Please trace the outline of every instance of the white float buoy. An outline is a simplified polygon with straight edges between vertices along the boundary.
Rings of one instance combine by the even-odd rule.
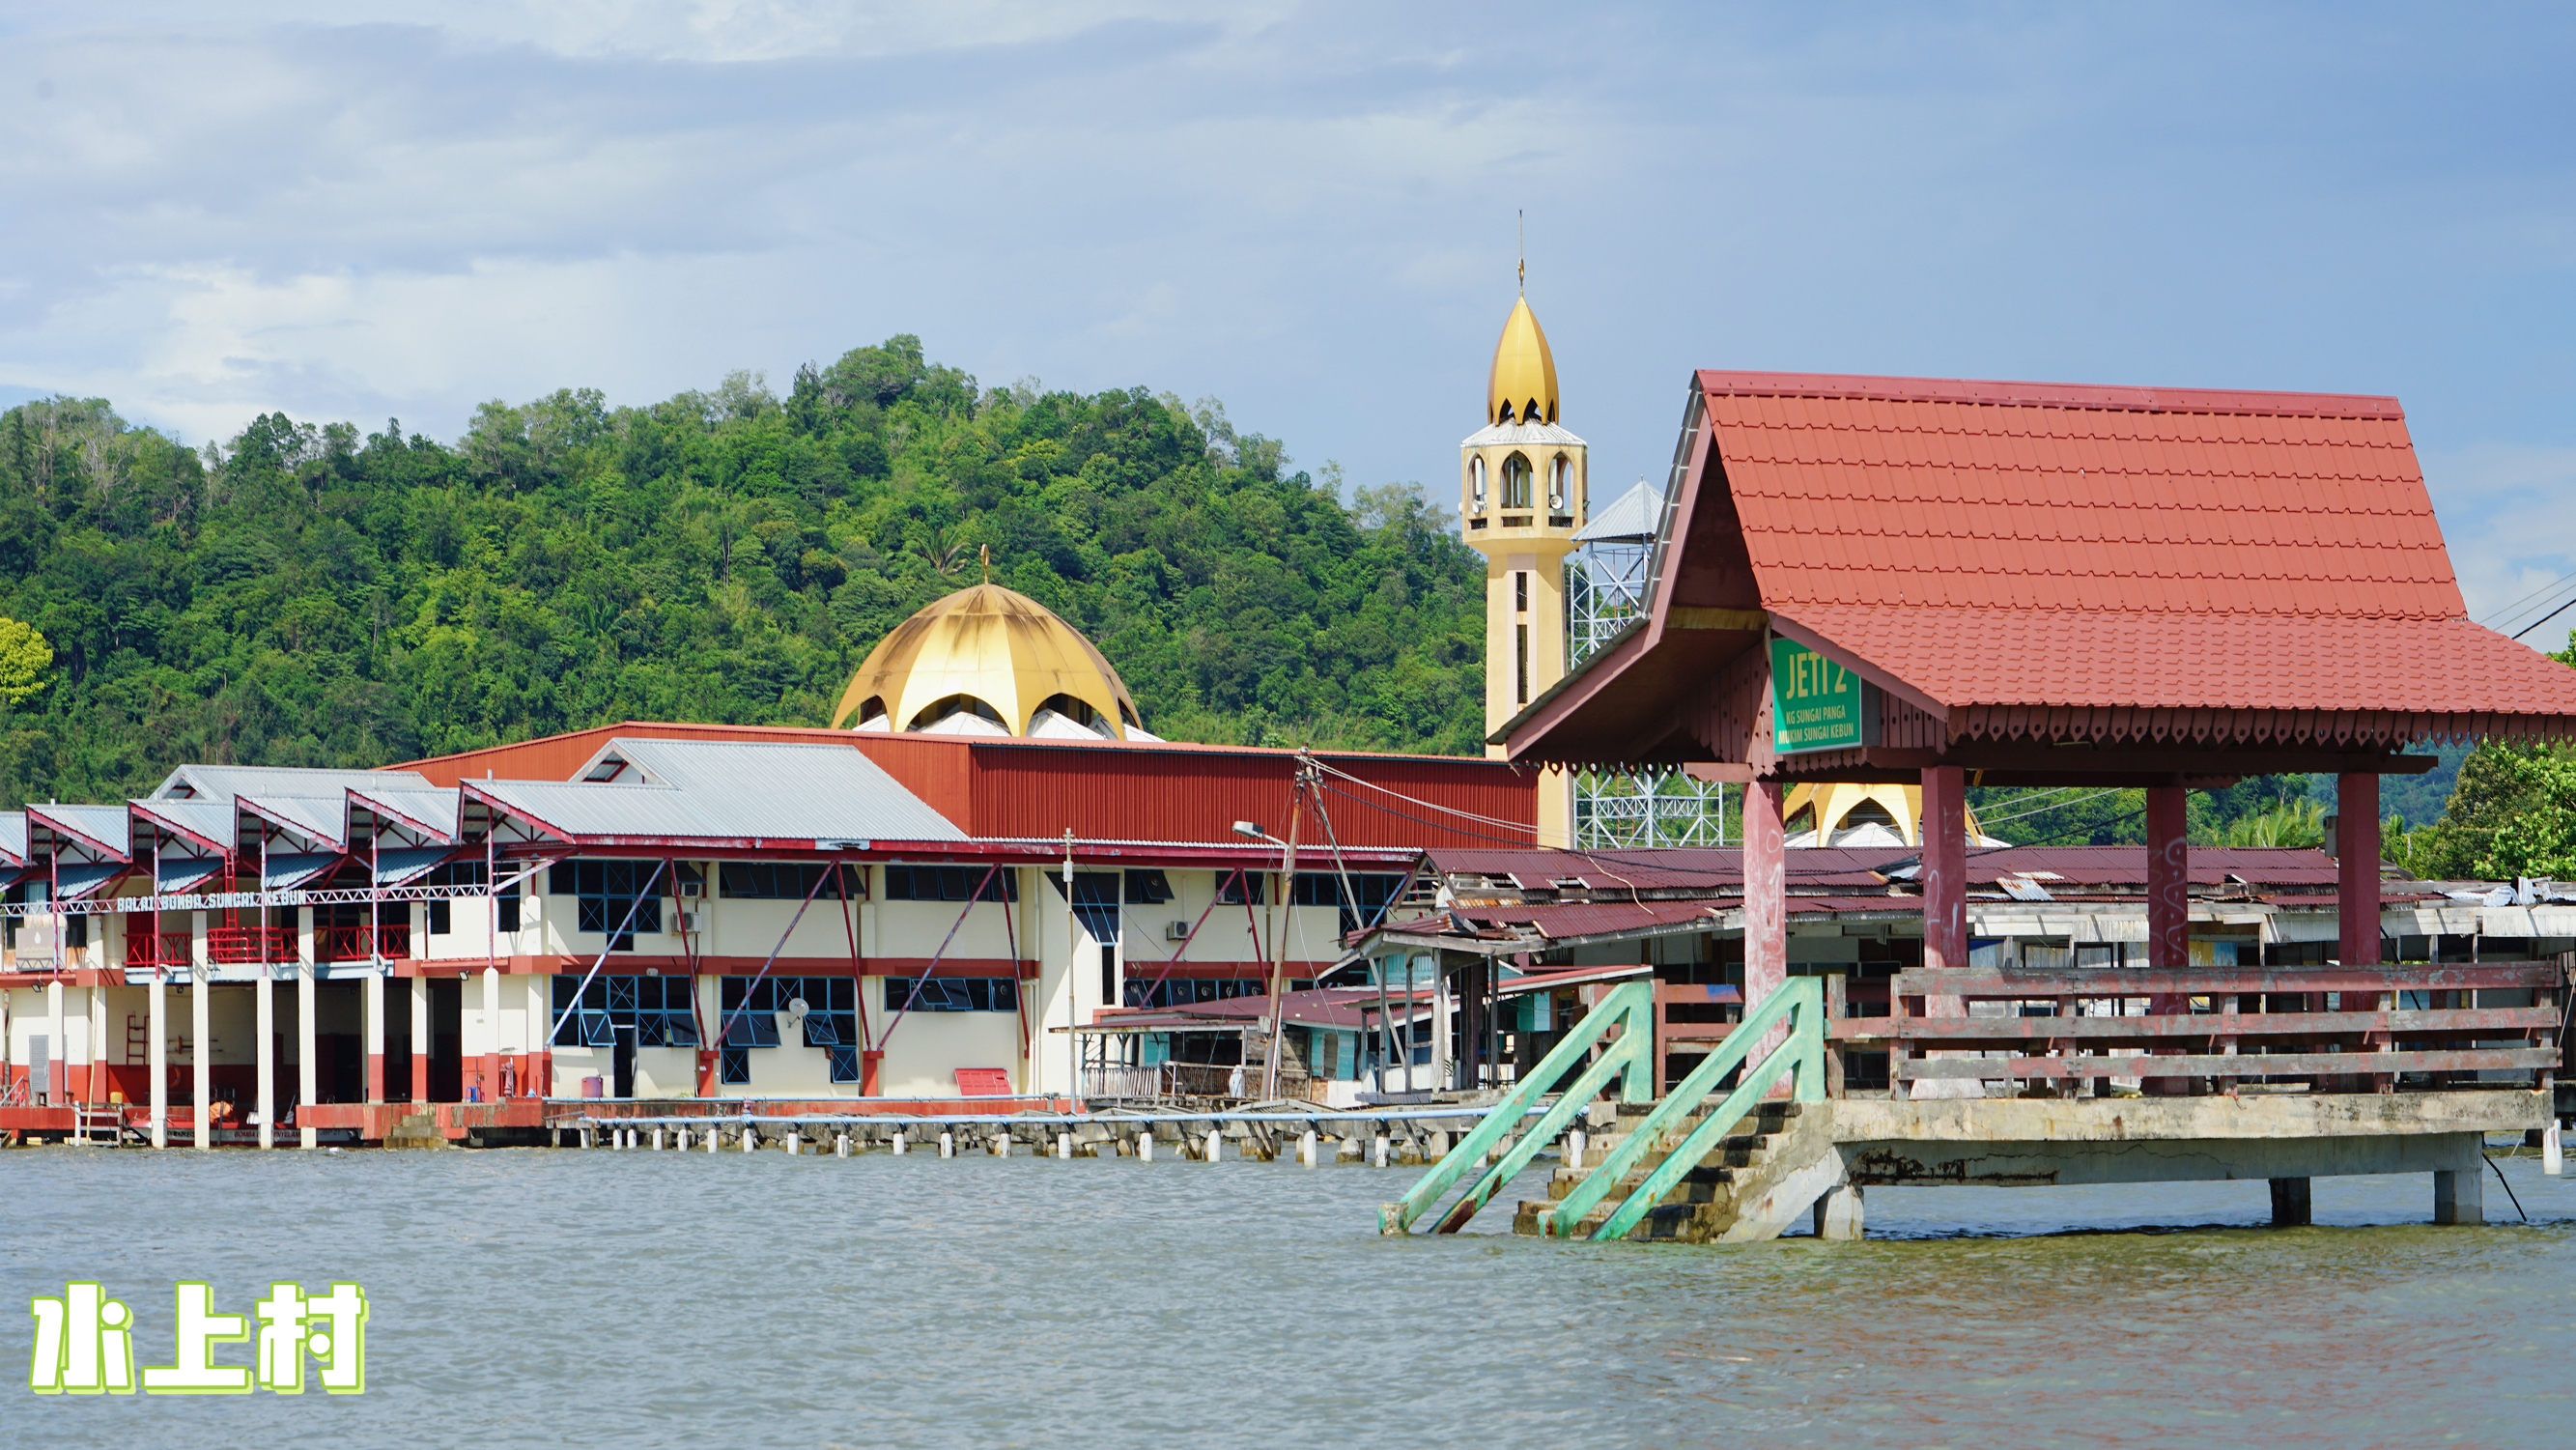
[[[1300,1165],[1310,1167],[1317,1166],[1318,1135],[1311,1127],[1300,1134],[1298,1154]]]
[[[1211,1126],[1206,1135],[1203,1153],[1203,1161],[1216,1162],[1221,1160],[1222,1152],[1222,1137],[1218,1128]]]
[[[901,1155],[907,1152],[907,1137],[906,1130],[899,1126],[893,1131],[891,1143],[891,1152],[897,1155]]]
[[[955,1157],[953,1133],[944,1127],[939,1136],[939,1156],[944,1159]]]
[[[1136,1146],[1137,1155],[1140,1161],[1149,1163],[1153,1160],[1154,1138],[1152,1124],[1146,1124],[1138,1136]]]

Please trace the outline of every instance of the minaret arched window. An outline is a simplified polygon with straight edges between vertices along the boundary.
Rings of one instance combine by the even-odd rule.
[[[1523,454],[1514,452],[1503,463],[1503,508],[1525,510],[1531,508],[1533,467]]]
[[[1484,458],[1478,456],[1470,460],[1470,513],[1481,515],[1487,510],[1487,471]]]
[[[1552,462],[1549,492],[1549,509],[1552,514],[1565,514],[1568,510],[1568,501],[1571,496],[1571,461],[1561,453]]]

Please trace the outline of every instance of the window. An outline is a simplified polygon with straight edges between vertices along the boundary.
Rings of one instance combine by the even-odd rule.
[[[1125,984],[1124,1001],[1125,1006],[1163,1008],[1262,995],[1265,983],[1257,979],[1222,979],[1130,980]]]
[[[577,901],[576,932],[609,935],[607,950],[633,951],[635,935],[661,932],[661,898],[643,892],[662,889],[657,861],[575,861],[550,868],[548,894],[574,896]]]
[[[830,1081],[836,1084],[856,1083],[862,1081],[860,1050],[856,1045],[832,1047],[829,1052]]]
[[[722,979],[719,995],[725,1047],[776,1047],[782,1045],[778,1014],[790,1013],[802,1002],[801,1045],[829,1049],[847,1048],[854,1051],[863,1045],[857,1022],[856,980],[849,977],[776,977]]]
[[[750,1080],[748,1051],[733,1047],[726,1047],[720,1050],[719,1071],[719,1082],[728,1085],[747,1085]]]
[[[1515,594],[1515,611],[1519,613],[1527,613],[1530,607],[1529,590],[1530,571],[1515,571],[1513,575]]]
[[[992,902],[1017,901],[1019,897],[1017,874],[1014,870],[967,866],[888,865],[885,870],[887,900],[897,901],[967,901],[971,894],[977,901]]]
[[[617,1031],[632,1031],[636,1046],[697,1047],[700,1039],[689,978],[600,974],[592,976],[585,990],[580,975],[560,974],[553,978],[552,999],[556,1021],[553,1046],[613,1047]]]
[[[1571,495],[1571,469],[1570,460],[1562,454],[1553,460],[1549,493],[1549,506],[1552,513],[1561,514],[1567,512],[1567,502]]]
[[[1076,872],[1073,879],[1071,900],[1074,914],[1084,930],[1097,942],[1113,943],[1119,940],[1122,890],[1121,872]],[[1066,888],[1061,871],[1051,871],[1045,875],[1061,898]]]
[[[1152,869],[1124,871],[1124,903],[1136,905],[1149,905],[1167,903],[1175,898],[1163,871]]]
[[[1010,978],[888,978],[884,979],[884,1009],[890,1014],[907,1010],[935,1012],[1015,1012],[1018,1008],[1017,980]]]
[[[1526,705],[1530,699],[1529,677],[1530,673],[1529,656],[1529,626],[1525,623],[1515,625],[1516,703]]]
[[[724,862],[718,868],[720,894],[727,899],[777,899],[802,901],[812,894],[817,899],[865,899],[867,892],[861,868],[843,865],[835,870],[820,863],[807,864],[768,862]]]
[[[427,933],[431,935],[447,935],[451,933],[452,917],[450,899],[435,898],[426,901]]]
[[[496,931],[506,933],[517,932],[521,927],[521,884],[513,881],[502,888],[494,902]]]
[[[1470,511],[1475,514],[1485,513],[1487,501],[1487,470],[1483,457],[1476,457],[1470,461]]]
[[[1221,905],[1261,905],[1265,899],[1264,875],[1253,870],[1217,872],[1218,887],[1216,900]]]
[[[1340,929],[1346,932],[1379,922],[1396,899],[1408,878],[1398,873],[1353,873],[1348,877],[1355,902],[1343,900],[1340,873],[1301,873],[1297,876],[1291,895],[1291,904],[1306,906],[1341,905]]]
[[[1523,454],[1515,452],[1506,459],[1503,466],[1503,508],[1525,510],[1531,507],[1533,467]]]

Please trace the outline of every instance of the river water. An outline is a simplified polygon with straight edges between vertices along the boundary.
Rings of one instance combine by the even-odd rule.
[[[1696,1247],[1540,1243],[1508,1235],[1508,1200],[1541,1193],[1531,1173],[1467,1236],[1381,1240],[1373,1212],[1420,1171],[1246,1163],[572,1151],[215,1153],[49,1148],[0,1154],[0,1301],[95,1277],[136,1309],[139,1362],[168,1356],[174,1281],[211,1281],[217,1309],[244,1312],[272,1281],[360,1281],[371,1304],[363,1396],[49,1397],[0,1388],[0,1445],[1245,1446],[1249,1445],[2562,1446],[2576,1442],[2565,1352],[2576,1311],[2576,1181],[2545,1179],[2530,1158],[2503,1164],[2534,1224],[2525,1228],[2491,1175],[2486,1229],[2430,1228],[2430,1177],[2317,1180],[2314,1229],[2271,1231],[2261,1183],[2102,1188],[1874,1190],[1868,1243]],[[6,1381],[19,1384],[29,1320],[16,1320]]]

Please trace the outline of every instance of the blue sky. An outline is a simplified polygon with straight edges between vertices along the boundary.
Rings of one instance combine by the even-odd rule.
[[[2404,400],[2474,615],[2576,569],[2576,15],[2562,6],[1785,6],[920,3],[172,4],[15,5],[0,20],[0,396],[92,394],[193,440],[229,435],[260,410],[457,435],[475,403],[585,385],[639,403],[754,368],[782,387],[797,364],[904,331],[986,382],[1211,394],[1307,467],[1337,459],[1355,484],[1412,479],[1446,489],[1512,289],[1515,209],[1529,210],[1530,296],[1557,349],[1567,424],[1593,441],[1597,486],[1662,469],[1689,369],[1710,366],[2390,393]]]

